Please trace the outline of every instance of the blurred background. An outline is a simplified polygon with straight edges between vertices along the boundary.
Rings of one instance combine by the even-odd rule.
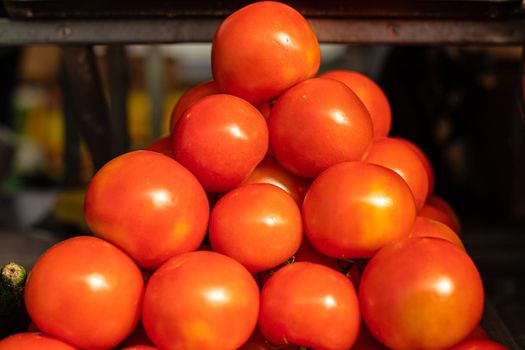
[[[419,145],[431,159],[436,177],[436,193],[449,201],[459,214],[465,245],[480,269],[489,298],[519,344],[525,346],[525,120],[523,106],[523,77],[522,46],[406,46],[322,44],[322,70],[351,69],[368,75],[384,89],[393,109],[392,135],[405,137]],[[84,191],[95,170],[94,161],[75,122],[75,112],[70,99],[80,87],[65,79],[68,61],[60,47],[53,45],[0,47],[0,193],[0,264],[13,259],[30,267],[39,255],[52,244],[71,236],[88,233],[82,213]],[[143,149],[168,131],[170,111],[185,89],[211,79],[210,56],[211,45],[206,43],[185,43],[169,45],[94,46],[95,67],[102,86],[102,98],[107,101],[111,114],[118,108],[117,99],[121,101],[122,125],[130,137],[123,141],[126,149]]]

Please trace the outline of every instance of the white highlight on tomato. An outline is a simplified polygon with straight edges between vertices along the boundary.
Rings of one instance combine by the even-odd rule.
[[[86,276],[85,280],[89,287],[92,291],[100,291],[105,290],[110,288],[109,284],[104,276],[98,273],[93,273],[87,276]]]

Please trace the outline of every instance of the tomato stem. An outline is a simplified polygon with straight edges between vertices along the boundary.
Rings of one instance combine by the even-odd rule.
[[[26,269],[23,266],[13,262],[9,262],[1,268],[1,273],[2,283],[4,287],[11,288],[23,288],[27,275]]]

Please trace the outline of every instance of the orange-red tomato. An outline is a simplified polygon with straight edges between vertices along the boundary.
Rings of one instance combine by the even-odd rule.
[[[388,135],[391,125],[391,109],[387,98],[381,88],[372,80],[368,77],[355,71],[345,70],[337,70],[325,73],[319,76],[321,77],[334,79],[340,81],[350,88],[359,98],[363,103],[369,112],[373,123],[374,137],[383,137]]]
[[[418,216],[415,221],[410,234],[410,237],[431,237],[444,239],[454,244],[464,250],[464,245],[459,237],[451,228],[444,224],[426,217]]]
[[[368,112],[357,96],[341,82],[331,79],[317,78],[305,81],[296,85],[288,90],[278,98],[271,111],[269,122],[270,140],[273,153],[278,162],[291,172],[301,177],[314,177],[330,166],[346,161],[361,160],[372,140],[372,123]]]
[[[170,131],[173,132],[177,122],[186,110],[196,102],[201,99],[207,96],[220,93],[220,91],[217,85],[214,81],[209,81],[197,85],[191,88],[184,93],[177,102],[172,111],[170,119]]]
[[[259,318],[259,326],[262,333],[268,340],[277,345],[285,345],[290,343],[317,349],[349,349],[357,338],[360,324],[360,315],[358,302],[354,286],[344,275],[325,266],[306,262],[298,262],[287,265],[280,269],[266,282],[261,293],[261,308]]]
[[[52,247],[40,257],[31,271],[26,284],[24,294],[25,305],[32,320],[42,332],[61,339],[82,349],[93,350],[112,348],[124,340],[133,330],[138,322],[144,283],[141,272],[134,262],[123,252],[111,244],[96,237],[81,236],[66,240]]]
[[[256,105],[271,100],[293,85],[315,75],[319,67],[320,61],[320,48],[314,33],[306,19],[294,9],[284,4],[271,1],[262,1],[247,6],[235,12],[223,21],[215,35],[212,46],[212,68],[213,76],[218,85],[223,92],[241,97]]]
[[[255,328],[259,309],[259,292],[256,282],[247,270],[233,259],[215,252],[199,251],[179,255],[171,259],[160,267],[151,277],[145,292],[142,317],[144,327],[149,337],[159,348],[167,350],[184,349],[235,349],[244,344]]]
[[[419,157],[424,166],[427,173],[428,179],[428,197],[433,193],[435,185],[435,180],[433,168],[428,156],[424,153],[422,149],[412,142],[406,139],[398,137],[394,137],[394,139],[399,140],[407,144]]]
[[[157,152],[163,154],[172,158],[174,158],[172,147],[171,137],[169,136],[164,136],[154,141],[147,149],[147,150]]]
[[[286,191],[296,202],[300,206],[301,206],[309,184],[305,179],[292,174],[285,169],[271,156],[266,156],[257,166],[245,181],[241,185],[257,183],[267,183],[272,184]]]
[[[457,214],[452,207],[446,200],[439,196],[435,195],[429,197],[425,206],[424,210],[421,211],[420,215],[428,217],[438,221],[442,222],[451,228],[455,233],[461,234],[461,227],[459,218]]]
[[[259,111],[249,103],[237,97],[223,94],[218,94],[203,98],[187,110],[178,122],[173,137],[174,158],[187,168],[196,176],[207,191],[214,192],[223,192],[231,190],[244,181],[266,154],[268,147],[268,128],[266,122]]]
[[[209,214],[209,205],[204,191],[196,178],[186,169],[174,160],[164,155],[150,151],[133,151],[120,156],[112,160],[99,170],[92,180],[87,190],[84,208],[84,212],[87,224],[95,234],[117,245],[127,253],[141,266],[147,268],[155,268],[174,255],[197,249],[205,236]]]
[[[39,333],[18,333],[5,338],[0,341],[0,350],[75,350],[77,349],[61,341]]]
[[[365,160],[367,162],[384,166],[393,170],[401,176],[407,183],[413,193],[417,209],[420,210],[425,203],[428,193],[428,174],[420,158],[414,150],[403,141],[397,139],[384,137],[374,139],[372,144],[366,155]]]
[[[479,339],[475,340],[467,340],[449,348],[449,350],[508,350],[507,347],[493,341],[486,339]]]
[[[311,185],[304,200],[302,213],[305,232],[313,246],[322,253],[331,257],[352,259],[357,258],[369,258],[379,249],[389,243],[408,237],[416,215],[416,210],[412,194],[407,184],[400,176],[390,169],[378,165],[362,162],[348,162],[333,166],[321,174]]]
[[[246,343],[241,346],[238,350],[277,350],[275,349],[284,350],[297,350],[297,347],[293,345],[287,345],[278,347],[271,343],[266,339],[263,336],[257,327]]]
[[[211,245],[214,251],[230,256],[242,264],[252,273],[273,268],[289,259],[298,249],[301,243],[303,233],[300,210],[294,200],[283,190],[271,184],[249,184],[230,191],[219,200],[214,207],[211,214],[209,228],[209,234]]]
[[[445,240],[433,238],[412,238],[390,245],[379,251],[370,261],[366,267],[361,279],[359,294],[363,318],[372,334],[388,347],[396,349],[443,349],[455,344],[467,336],[479,322],[483,311],[484,295],[481,278],[473,262],[463,250]]]

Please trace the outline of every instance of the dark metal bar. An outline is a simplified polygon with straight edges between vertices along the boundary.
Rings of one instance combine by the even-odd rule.
[[[127,114],[127,102],[129,79],[127,60],[124,46],[120,45],[110,45],[107,49],[107,80],[111,107],[110,109],[111,117],[115,124],[118,138],[116,141],[119,143],[119,149],[125,151],[129,149],[130,145]]]
[[[218,18],[195,17],[195,18],[157,19],[78,20],[36,21],[17,21],[6,19],[0,19],[0,45],[49,44],[119,44],[197,42],[210,42],[222,19]],[[311,18],[310,22],[321,42],[383,44],[477,44],[520,45],[525,43],[525,20],[453,20],[449,19],[411,20],[394,19],[390,20],[338,18]]]
[[[64,61],[73,105],[80,132],[91,154],[95,168],[98,169],[108,161],[119,154],[125,151],[121,147],[118,136],[117,127],[109,115],[107,103],[102,92],[102,88],[99,73],[96,64],[94,54],[91,47],[87,46],[68,46],[63,48]]]

